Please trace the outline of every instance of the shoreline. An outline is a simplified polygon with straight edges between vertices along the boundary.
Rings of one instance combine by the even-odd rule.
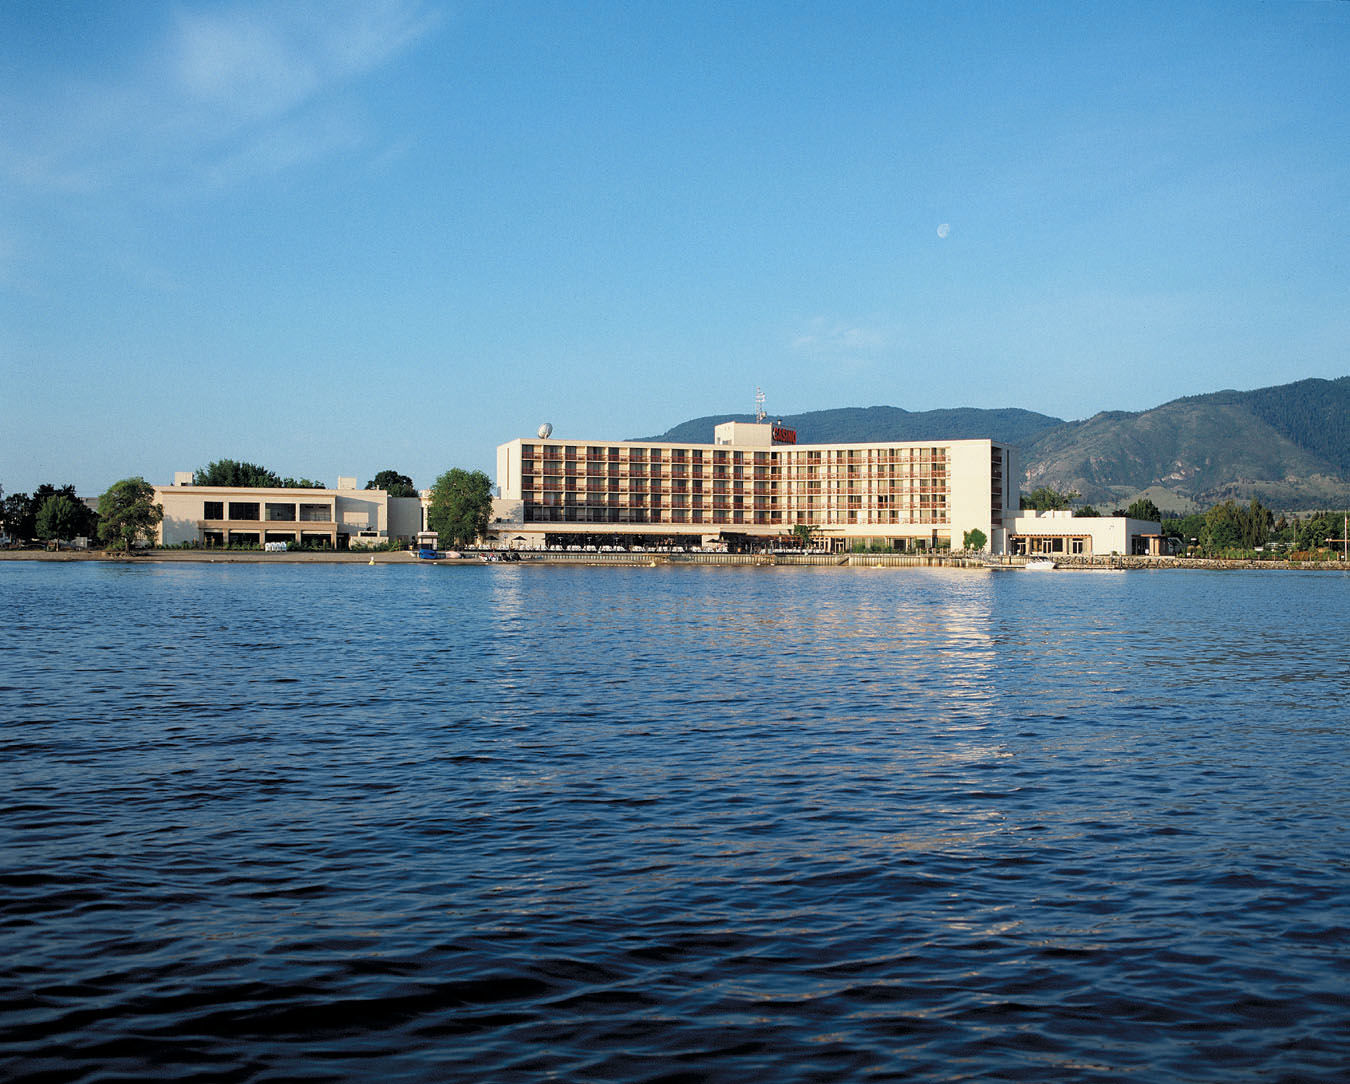
[[[152,562],[163,563],[262,563],[369,564],[373,559],[376,564],[415,564],[406,551],[361,552],[357,551],[291,552],[183,550],[146,550],[131,554],[98,550],[39,551],[35,550],[0,551],[0,560],[28,560],[66,562],[95,562],[136,564]],[[482,563],[475,558],[463,558],[457,561],[439,561],[433,563],[466,564]]]
[[[677,564],[700,565],[796,567],[932,567],[1022,570],[1027,558],[983,558],[921,554],[834,554],[778,555],[700,553],[564,553],[527,551],[511,566],[550,565],[640,567]],[[496,563],[483,561],[476,555],[425,561],[414,558],[409,551],[273,552],[256,551],[148,550],[133,554],[95,550],[82,551],[0,550],[0,561],[85,562],[116,563],[343,564],[465,567]],[[1224,570],[1287,571],[1350,571],[1345,561],[1296,562],[1241,559],[1112,556],[1056,558],[1057,571]]]

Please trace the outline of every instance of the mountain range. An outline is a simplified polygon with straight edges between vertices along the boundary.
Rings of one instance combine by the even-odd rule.
[[[1249,391],[1228,390],[1181,398],[1141,412],[1105,411],[1083,421],[1070,421],[1018,408],[987,409],[961,408],[913,412],[890,406],[842,408],[781,416],[783,424],[796,429],[802,443],[844,443],[989,438],[1017,446],[1026,490],[1042,486],[1079,493],[1082,500],[1108,510],[1147,496],[1165,511],[1188,512],[1231,498],[1244,501],[1256,497],[1269,507],[1290,511],[1350,506],[1350,375],[1332,380],[1312,379]],[[691,419],[646,440],[707,443],[716,425],[727,420],[754,421],[752,414],[727,414]]]

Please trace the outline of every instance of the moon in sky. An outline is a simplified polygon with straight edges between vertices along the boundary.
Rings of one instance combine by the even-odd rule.
[[[948,223],[944,222],[937,227],[937,235],[941,238],[947,238],[950,232],[950,226]]]

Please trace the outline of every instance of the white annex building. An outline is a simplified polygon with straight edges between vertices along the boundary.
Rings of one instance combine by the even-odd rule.
[[[1022,512],[1004,522],[1008,528],[1009,552],[1029,556],[1075,556],[1146,555],[1157,556],[1167,552],[1160,523],[1117,516],[1092,517],[1074,516],[1071,511]]]

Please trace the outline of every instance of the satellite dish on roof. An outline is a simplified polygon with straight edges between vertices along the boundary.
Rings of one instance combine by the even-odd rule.
[[[550,437],[553,430],[551,423],[546,422],[538,427],[538,437],[541,439],[547,439]]]

